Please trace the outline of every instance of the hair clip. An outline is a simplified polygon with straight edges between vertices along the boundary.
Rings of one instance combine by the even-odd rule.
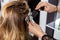
[[[29,11],[28,15],[25,20],[28,24],[29,21],[32,21],[34,23],[33,17],[35,17],[38,13],[35,9],[32,13],[30,8]]]

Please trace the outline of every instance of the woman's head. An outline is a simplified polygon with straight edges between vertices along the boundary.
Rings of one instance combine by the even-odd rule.
[[[8,3],[2,7],[2,16],[4,16],[5,17],[5,15],[9,14],[10,12],[14,12],[19,15],[23,14],[25,16],[27,11],[28,12],[29,10],[28,10],[29,8],[28,5],[26,1],[13,1],[13,2]],[[9,13],[8,12],[9,12]]]
[[[2,36],[3,34],[2,39],[7,40],[27,40],[28,38],[28,34],[29,36],[28,31],[28,26],[26,22],[25,21],[25,17],[28,15],[29,9],[27,2],[23,1],[18,2],[20,1],[14,1],[12,2],[11,2],[5,5],[2,9],[2,14],[3,20],[1,25],[1,29],[0,30],[2,30]],[[0,35],[0,37],[1,37],[1,36]],[[0,40],[1,40],[1,39],[0,38]]]

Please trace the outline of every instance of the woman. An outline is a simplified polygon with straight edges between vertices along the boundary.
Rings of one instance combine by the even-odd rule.
[[[29,28],[29,31],[28,31],[28,24],[25,22],[25,18],[27,15],[29,11],[28,10],[29,8],[27,4],[25,1],[21,1],[22,2],[14,1],[7,4],[2,8],[2,11],[3,13],[2,13],[2,17],[0,18],[1,20],[0,20],[0,40],[31,40],[29,35],[29,31],[32,31],[31,29]],[[34,27],[35,23],[33,23],[31,22],[31,23],[29,22],[30,23],[29,25],[29,27],[31,27],[34,28],[33,30],[33,32],[36,32],[34,34],[36,33],[36,34],[38,37],[42,38],[43,35],[45,35],[45,33],[42,30],[38,31],[39,29],[37,28],[37,25]],[[38,29],[38,30],[35,30],[35,28]],[[45,38],[44,40],[46,40]],[[30,24],[32,24],[30,25]],[[31,26],[31,25],[33,25]],[[34,25],[33,24],[34,24]],[[32,26],[33,26],[33,27]],[[43,39],[42,39],[43,40]],[[49,39],[48,40],[49,40]]]
[[[29,34],[28,28],[28,24],[25,22],[25,18],[28,14],[29,10],[28,11],[29,8],[27,2],[23,1],[18,2],[20,1],[14,1],[9,3],[8,3],[2,7],[2,15],[0,19],[1,19],[0,22],[0,40],[31,40]]]

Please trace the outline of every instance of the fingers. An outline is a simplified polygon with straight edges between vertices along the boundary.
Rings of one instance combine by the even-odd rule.
[[[30,25],[31,25],[35,28],[40,28],[40,26],[34,22],[30,21]]]
[[[29,23],[29,32],[30,32],[36,35],[37,36],[39,36],[41,34],[42,35],[44,33],[41,28],[40,28],[38,24],[34,23],[31,21]]]
[[[36,26],[36,23],[31,21],[30,20],[30,24],[34,26]]]
[[[47,6],[47,2],[39,2],[35,9],[36,10],[40,9],[42,7],[46,7]]]

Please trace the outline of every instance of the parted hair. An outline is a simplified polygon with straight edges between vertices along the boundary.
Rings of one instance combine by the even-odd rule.
[[[0,22],[0,40],[30,40],[29,31],[28,32],[29,28],[28,30],[28,25],[25,21],[26,16],[28,15],[29,9],[28,5],[26,1],[13,1],[8,3],[2,7],[2,17],[0,17],[1,21]]]

